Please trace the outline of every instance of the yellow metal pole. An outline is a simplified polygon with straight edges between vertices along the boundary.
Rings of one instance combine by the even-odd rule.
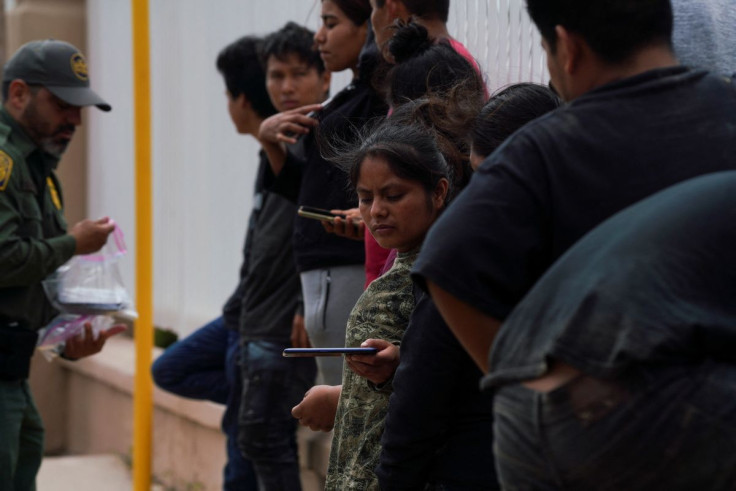
[[[135,324],[136,369],[134,395],[133,485],[135,491],[149,491],[151,481],[152,403],[153,385],[150,373],[153,345],[153,272],[152,222],[151,115],[149,16],[149,0],[132,0],[134,99],[135,163],[136,185],[136,301],[139,317]]]

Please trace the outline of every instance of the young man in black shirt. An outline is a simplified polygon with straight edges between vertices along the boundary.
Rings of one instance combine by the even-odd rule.
[[[222,425],[228,439],[228,463],[225,469],[224,490],[249,490],[262,489],[301,489],[295,435],[296,424],[289,411],[314,382],[316,367],[312,359],[283,359],[282,350],[291,345],[292,324],[300,296],[299,279],[294,265],[291,238],[296,209],[292,202],[270,191],[276,179],[262,150],[259,155],[252,209],[248,223],[238,286],[223,307],[222,315],[167,350],[154,364],[152,370],[157,386],[184,397],[213,400],[227,405]],[[329,80],[318,56],[309,57],[312,35],[308,29],[292,24],[288,32],[296,32],[296,46],[288,43],[280,48],[286,59],[277,68],[271,67],[271,78],[279,81],[279,89],[267,88],[267,67],[262,66],[264,40],[247,35],[226,47],[218,54],[217,67],[225,82],[229,114],[237,132],[256,137],[262,120],[289,107],[288,101],[304,104],[318,102],[323,97]],[[272,43],[283,38],[279,31],[268,38]]]
[[[468,187],[431,230],[415,268],[415,278],[426,285],[445,320],[476,363],[486,373],[488,353],[501,323],[549,266],[590,229],[623,208],[669,186],[698,175],[736,168],[736,90],[731,79],[681,67],[671,50],[672,13],[669,0],[616,0],[602,4],[585,0],[527,0],[528,9],[543,38],[552,84],[569,104],[521,129],[483,163]],[[540,382],[545,390],[555,389],[577,376],[575,367],[551,362]]]
[[[645,490],[656,489],[732,489],[736,479],[736,366],[733,362],[736,340],[736,170],[703,175],[671,187],[621,211],[587,234],[553,265],[506,320],[494,342],[491,372],[483,386],[495,389],[494,436],[498,465],[503,481],[517,489],[600,489],[604,482],[607,489]],[[554,391],[551,379],[537,378],[546,371],[550,360],[567,363],[582,373]]]

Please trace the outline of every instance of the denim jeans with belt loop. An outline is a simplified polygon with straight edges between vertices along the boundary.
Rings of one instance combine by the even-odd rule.
[[[640,367],[620,379],[604,380],[583,375],[563,386],[548,393],[537,392],[518,384],[500,387],[494,396],[494,450],[502,487],[506,490],[684,490],[736,490],[736,364],[707,361],[700,364],[665,367]]]
[[[291,409],[302,400],[306,391],[314,385],[317,369],[313,358],[284,358],[281,352],[288,346],[281,343],[262,341],[247,341],[242,348],[242,367],[243,389],[239,420],[239,445],[241,450],[254,464],[261,491],[295,491],[301,490],[296,434],[298,422],[291,414]]]

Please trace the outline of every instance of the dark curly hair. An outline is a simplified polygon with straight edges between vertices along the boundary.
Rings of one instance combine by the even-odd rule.
[[[308,68],[315,68],[321,74],[326,70],[318,51],[313,48],[314,44],[314,32],[294,22],[287,22],[282,28],[266,36],[262,51],[262,64],[266,66],[269,58],[272,56],[279,60],[284,61],[291,55],[295,54],[300,60],[306,64]]]
[[[673,16],[670,0],[527,0],[527,7],[529,14],[554,54],[556,47],[557,38],[554,26],[561,25],[570,31],[581,35],[596,54],[609,63],[619,63],[624,61],[641,48],[662,43],[671,47],[671,40],[673,25]]]
[[[272,104],[265,87],[265,72],[261,63],[261,52],[263,45],[262,39],[254,36],[245,36],[228,45],[220,51],[216,61],[216,67],[223,76],[227,90],[233,98],[237,98],[240,94],[244,94],[257,114],[264,119],[278,112]]]

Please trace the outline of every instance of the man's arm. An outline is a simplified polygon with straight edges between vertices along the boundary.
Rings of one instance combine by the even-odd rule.
[[[486,314],[455,297],[432,282],[428,280],[427,285],[430,294],[442,316],[459,342],[484,374],[488,372],[488,356],[494,339],[501,325],[500,321]]]
[[[342,386],[317,385],[313,387],[306,392],[303,400],[291,410],[293,417],[299,420],[300,424],[306,426],[315,431],[322,431],[326,432],[332,430],[334,426],[334,422],[340,398]]]
[[[305,322],[303,314],[299,313],[296,313],[293,320],[292,326],[292,330],[290,338],[292,347],[297,348],[311,348],[311,344],[305,327]]]
[[[68,234],[46,239],[34,238],[30,230],[24,231],[24,227],[41,227],[35,218],[23,216],[18,207],[6,193],[0,193],[0,287],[28,286],[41,281],[76,254],[88,254],[101,249],[115,226],[107,217],[96,221],[84,220],[76,224]]]
[[[40,239],[31,237],[39,234],[38,230],[41,226],[40,213],[36,219],[30,211],[24,215],[20,211],[18,203],[10,196],[4,192],[0,192],[0,287],[23,287],[38,283],[73,256],[76,248],[76,240],[71,236],[65,235],[48,239]]]

